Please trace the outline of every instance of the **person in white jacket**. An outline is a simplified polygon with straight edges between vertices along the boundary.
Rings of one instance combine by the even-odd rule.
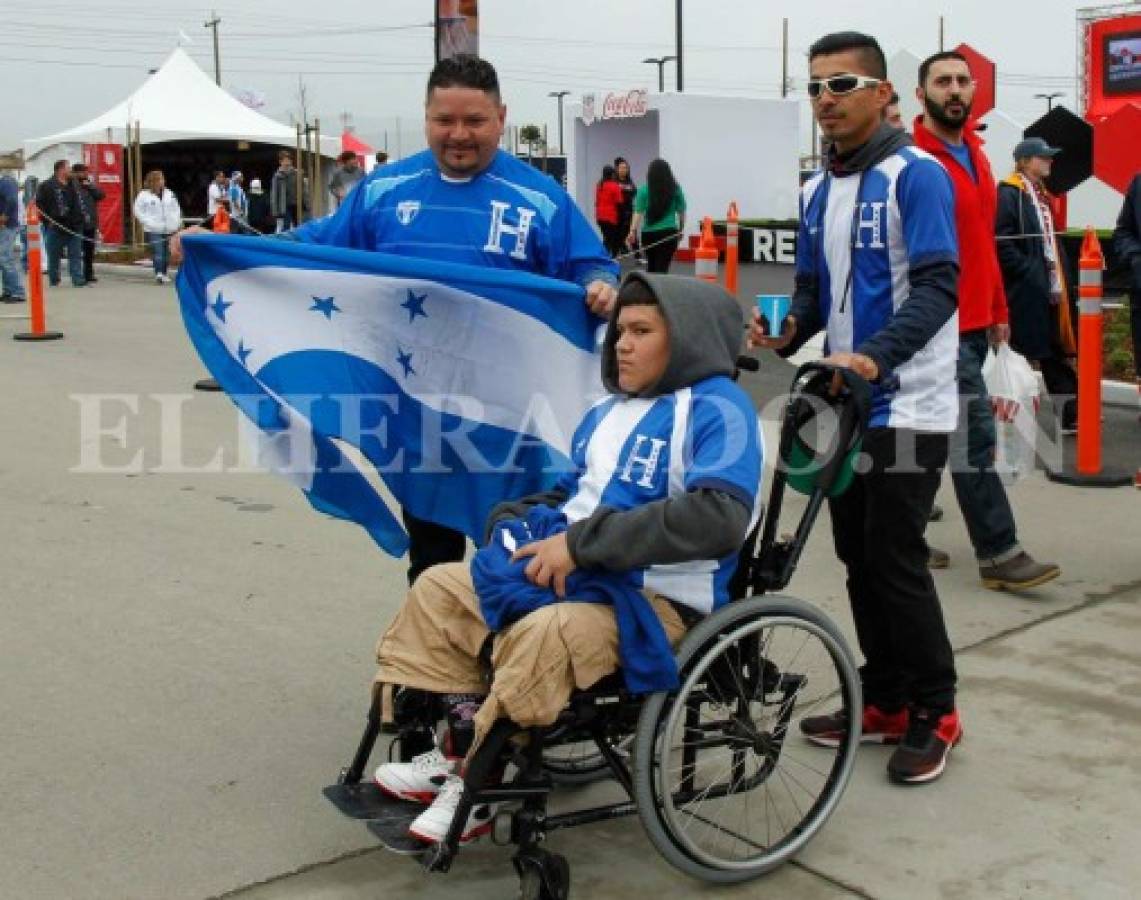
[[[160,170],[152,170],[145,176],[143,189],[136,198],[133,205],[134,214],[144,229],[145,242],[153,249],[153,261],[156,283],[167,284],[170,280],[167,274],[169,257],[169,238],[181,228],[181,209],[173,192],[166,188],[164,176]]]

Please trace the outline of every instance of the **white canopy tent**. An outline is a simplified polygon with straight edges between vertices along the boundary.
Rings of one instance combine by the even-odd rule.
[[[161,67],[127,98],[99,116],[73,128],[56,134],[24,141],[25,158],[30,159],[49,147],[59,145],[93,143],[126,143],[127,122],[140,123],[142,144],[184,140],[211,140],[244,141],[291,147],[296,145],[296,130],[247,107],[220,87],[179,47],[174,50]],[[340,152],[339,136],[328,136],[321,139],[322,155],[332,157]]]

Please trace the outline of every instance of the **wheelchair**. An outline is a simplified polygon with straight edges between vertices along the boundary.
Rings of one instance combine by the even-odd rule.
[[[468,764],[462,798],[445,841],[431,846],[409,837],[407,827],[424,807],[387,797],[366,775],[370,756],[383,729],[396,732],[388,752],[407,760],[433,746],[434,730],[444,713],[433,695],[402,689],[393,707],[395,726],[382,727],[379,697],[375,695],[356,754],[324,794],[344,815],[362,820],[388,850],[417,857],[429,872],[448,872],[458,854],[460,836],[474,804],[511,804],[495,816],[491,836],[496,843],[516,846],[513,862],[523,900],[565,900],[570,894],[570,868],[565,858],[542,847],[550,832],[636,814],[654,848],[678,870],[710,883],[738,883],[760,876],[793,857],[818,833],[838,804],[849,780],[860,738],[862,703],[857,667],[840,631],[823,613],[804,601],[778,594],[790,581],[823,501],[842,492],[851,481],[867,419],[870,390],[855,374],[811,362],[797,370],[783,416],[777,464],[766,513],[742,548],[728,603],[693,626],[677,648],[679,688],[646,696],[630,695],[617,672],[573,696],[552,726],[524,729],[505,719],[496,723]],[[549,815],[546,803],[553,789],[612,778],[625,793],[621,802]],[[847,725],[833,749],[814,746],[793,733],[800,719],[838,709],[845,712]],[[789,487],[809,496],[794,534],[777,538],[784,492]],[[756,360],[742,357],[740,368],[757,369]],[[500,784],[487,783],[492,773],[504,773]]]

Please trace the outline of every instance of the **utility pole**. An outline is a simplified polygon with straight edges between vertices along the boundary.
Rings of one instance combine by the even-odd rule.
[[[676,89],[678,93],[683,93],[683,0],[676,0]]]
[[[221,21],[216,12],[212,11],[212,18],[204,23],[204,27],[212,29],[213,33],[213,45],[214,57],[215,79],[217,84],[221,86],[220,65],[220,56],[218,26]]]
[[[564,155],[564,137],[563,114],[563,98],[567,95],[571,93],[568,89],[555,92],[550,92],[547,96],[556,98],[558,107],[558,138],[559,156]]]
[[[938,49],[942,53],[945,49],[945,21],[944,16],[940,15],[939,18]]]
[[[658,75],[659,93],[664,93],[664,66],[667,62],[677,59],[672,55],[646,58],[641,62],[648,64],[654,64],[658,66]]]
[[[1035,99],[1042,99],[1046,100],[1048,108],[1048,113],[1052,111],[1053,101],[1057,98],[1065,96],[1064,92],[1051,92],[1049,93],[1036,93],[1034,96]]]
[[[788,41],[788,19],[783,17],[782,24],[782,67],[781,94],[782,98],[786,98],[788,93],[788,52],[789,48]]]

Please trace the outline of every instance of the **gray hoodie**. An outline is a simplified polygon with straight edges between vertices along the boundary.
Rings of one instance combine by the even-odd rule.
[[[567,532],[569,551],[579,567],[617,571],[701,559],[719,558],[742,546],[752,512],[737,498],[717,489],[702,488],[623,511],[601,505],[592,515],[571,525]],[[638,396],[661,396],[718,375],[732,376],[743,338],[744,320],[737,302],[717,285],[685,277],[632,272],[624,280],[602,347],[602,379],[609,392],[618,393],[616,352],[618,316],[631,285],[637,282],[647,287],[657,300],[670,333],[670,360],[660,381]],[[555,490],[495,506],[488,520],[488,534],[498,520],[524,515],[534,505],[558,506],[569,499],[564,491]]]

